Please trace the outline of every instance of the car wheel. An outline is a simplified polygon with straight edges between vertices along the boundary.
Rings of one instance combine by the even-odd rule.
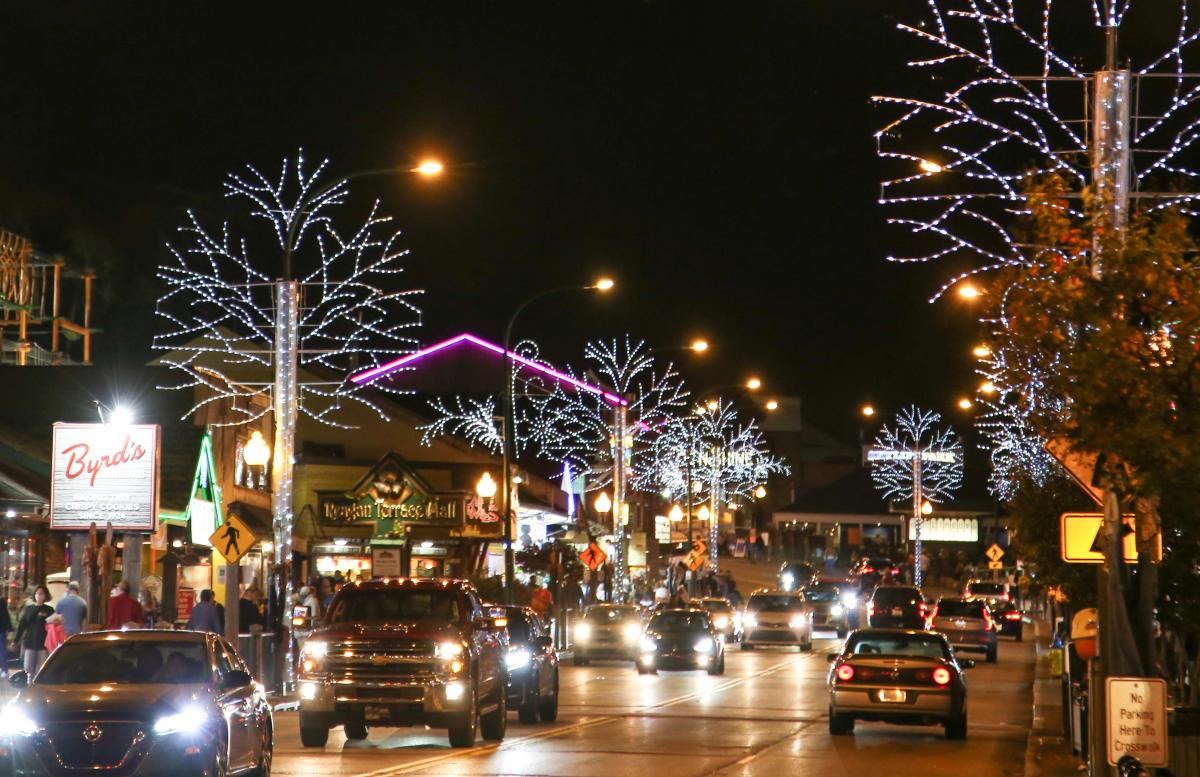
[[[998,646],[994,643],[987,648],[986,661],[989,663],[994,663],[997,661],[998,653]]]
[[[322,748],[326,746],[329,734],[329,728],[325,720],[312,715],[300,712],[300,735],[303,746]]]
[[[494,710],[480,717],[480,730],[485,741],[500,741],[504,739],[506,733],[507,719],[507,702],[506,683],[500,681],[498,685],[496,706]]]
[[[273,735],[269,725],[262,726],[262,734],[260,743],[258,765],[253,773],[254,777],[270,777],[273,760]]]
[[[524,724],[536,724],[538,721],[538,710],[541,700],[540,691],[536,688],[532,688],[526,695],[526,701],[518,710],[518,717],[520,722]]]
[[[554,677],[554,693],[548,697],[542,697],[539,706],[538,713],[542,721],[547,722],[552,722],[556,720],[558,715],[558,675],[556,669]]]
[[[839,713],[835,713],[831,710],[829,714],[829,730],[831,735],[838,736],[852,734],[854,727],[854,720],[852,716]]]
[[[944,725],[946,738],[953,740],[961,740],[967,738],[967,714],[965,709],[958,717],[952,720],[948,720]]]
[[[477,690],[472,682],[469,693],[468,709],[462,713],[458,721],[458,725],[451,726],[448,731],[448,738],[451,746],[455,748],[473,747],[475,741],[479,722],[478,709]]]
[[[707,670],[709,675],[723,675],[725,671],[725,663],[724,656],[722,656],[719,661],[715,663]]]
[[[363,721],[355,721],[353,722],[348,722],[343,725],[343,729],[346,737],[349,740],[359,741],[367,739],[368,735],[368,727]]]

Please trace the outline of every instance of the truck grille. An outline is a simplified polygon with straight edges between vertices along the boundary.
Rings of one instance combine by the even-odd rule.
[[[405,682],[432,678],[436,665],[433,642],[429,640],[396,640],[392,641],[348,641],[330,644],[325,661],[330,679],[335,682],[351,681]]]

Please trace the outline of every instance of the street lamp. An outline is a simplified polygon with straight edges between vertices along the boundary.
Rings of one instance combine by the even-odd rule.
[[[703,504],[698,510],[697,515],[698,520],[705,522],[708,522],[712,514],[707,504]]]
[[[410,171],[421,175],[428,178],[440,176],[444,171],[444,165],[439,161],[435,159],[428,159],[423,161]]]
[[[602,491],[595,501],[594,505],[597,512],[603,515],[610,512],[614,506],[612,501],[606,492]]]
[[[986,344],[979,344],[973,348],[972,352],[975,357],[982,359],[989,357],[991,353],[990,347]]]
[[[970,399],[964,397],[959,399],[957,404],[960,409],[964,410],[968,410],[972,408],[973,404]]]
[[[752,376],[746,380],[745,387],[750,391],[756,391],[761,388],[762,384],[761,379]]]
[[[986,381],[980,385],[979,390],[982,393],[987,394],[991,394],[996,393],[997,389],[995,385],[990,381]]]
[[[766,402],[764,406],[767,411],[773,412],[779,408],[779,403],[776,399],[771,399]]]
[[[667,515],[671,521],[675,523],[680,522],[684,517],[682,508],[677,504],[673,504]]]
[[[925,500],[921,507],[921,513],[924,515],[929,515],[933,513],[933,506],[929,500]]]
[[[261,431],[254,430],[243,448],[242,454],[244,463],[248,466],[262,468],[266,466],[270,458],[270,448],[264,439]]]
[[[962,299],[973,300],[985,294],[980,288],[969,282],[964,282],[958,286],[957,292]]]
[[[861,414],[865,417],[869,418],[875,415],[876,411],[872,405],[868,404],[861,407]]]
[[[922,159],[919,163],[919,168],[926,173],[936,174],[944,171],[944,166],[934,160],[926,159]]]
[[[490,473],[484,472],[477,483],[476,488],[477,495],[483,499],[492,499],[495,495],[497,491],[497,486]]]
[[[709,350],[710,346],[709,342],[702,338],[697,338],[689,345],[689,349],[696,353],[703,353]]]
[[[533,303],[546,297],[562,293],[594,290],[606,293],[615,287],[615,281],[608,277],[601,277],[594,284],[559,287],[546,290],[530,296],[517,306],[507,321],[504,333],[502,365],[502,378],[504,382],[501,392],[502,483],[501,500],[505,554],[505,595],[507,604],[515,604],[515,562],[511,511],[512,495],[512,462],[515,458],[514,435],[513,383],[510,362],[512,331],[520,314]]]
[[[754,492],[755,499],[764,499],[767,495],[767,491],[764,485],[759,485]]]

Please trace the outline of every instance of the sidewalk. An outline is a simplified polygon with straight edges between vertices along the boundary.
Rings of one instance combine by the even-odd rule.
[[[1025,777],[1076,777],[1087,770],[1082,762],[1072,754],[1069,736],[1063,729],[1063,715],[1060,679],[1050,675],[1050,664],[1046,657],[1049,651],[1049,629],[1043,620],[1035,619],[1037,661],[1032,689],[1032,702],[1033,706],[1031,730],[1028,737],[1024,773]]]

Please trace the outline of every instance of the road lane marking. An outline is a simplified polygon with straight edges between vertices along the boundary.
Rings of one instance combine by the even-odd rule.
[[[512,749],[526,743],[547,739],[618,721],[642,713],[675,705],[744,684],[749,681],[796,665],[804,660],[821,655],[826,651],[815,651],[798,655],[762,670],[724,682],[714,687],[676,697],[652,704],[635,707],[632,712],[617,715],[611,714],[589,720],[585,720],[517,738],[472,748],[444,753],[396,766],[352,775],[352,777],[390,777],[414,772],[437,763],[460,758],[472,758],[490,754],[502,748]]]

